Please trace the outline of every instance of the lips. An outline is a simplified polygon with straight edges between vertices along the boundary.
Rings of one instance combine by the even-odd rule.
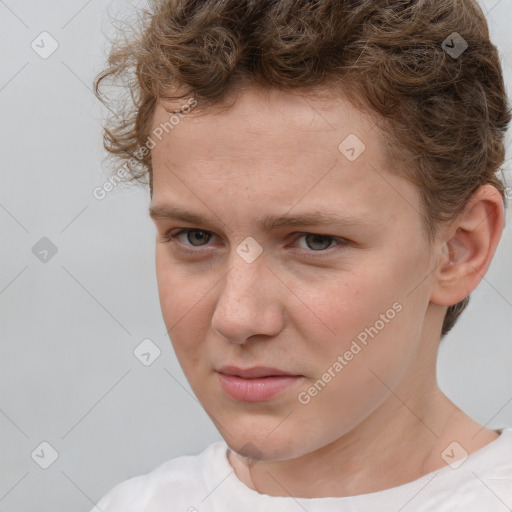
[[[221,387],[226,394],[236,401],[245,402],[262,402],[267,401],[280,394],[304,378],[302,375],[295,375],[278,369],[259,366],[244,369],[232,366],[225,366],[217,371]]]
[[[283,371],[278,369],[260,366],[243,369],[233,366],[225,366],[219,369],[218,371],[223,374],[236,376],[247,379],[258,378],[262,378],[274,376],[280,376],[287,375],[292,376],[293,374]]]

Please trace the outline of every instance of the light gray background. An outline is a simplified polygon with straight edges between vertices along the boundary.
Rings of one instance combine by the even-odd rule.
[[[101,123],[104,113],[91,91],[92,79],[103,66],[107,44],[103,33],[111,33],[109,14],[133,10],[134,1],[55,0],[51,2],[0,0],[0,130],[1,152],[0,220],[1,232],[0,299],[1,380],[0,411],[0,508],[1,512],[86,511],[117,482],[148,471],[168,459],[183,454],[196,453],[221,437],[192,395],[173,353],[159,309],[154,263],[154,228],[147,215],[149,192],[135,187],[117,188],[100,202],[91,193],[108,179],[102,168]],[[441,345],[439,364],[439,382],[448,396],[476,420],[494,428],[512,425],[512,265],[512,217],[509,209],[504,236],[493,263],[458,324]],[[512,84],[512,41],[509,27],[512,11],[510,0],[483,1],[494,41],[500,49],[509,92]],[[148,337],[161,349],[161,356],[148,368],[132,355],[136,345]],[[31,43],[42,31],[48,31],[60,46],[48,59],[42,59],[31,47]],[[58,452],[58,459],[47,469],[42,469],[30,455],[45,440]],[[44,264],[32,252],[33,246],[45,236],[58,248],[57,254]],[[39,463],[50,454],[39,449]]]

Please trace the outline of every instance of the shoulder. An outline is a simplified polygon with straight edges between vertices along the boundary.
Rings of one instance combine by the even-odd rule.
[[[488,452],[488,460],[485,462],[489,465],[482,470],[479,468],[475,468],[474,474],[478,476],[483,472],[483,479],[500,494],[508,499],[508,506],[512,508],[512,427],[502,429],[500,437],[494,444]]]
[[[503,428],[498,439],[470,455],[466,459],[445,468],[437,472],[440,476],[430,490],[433,495],[428,503],[428,510],[455,510],[478,511],[497,510],[505,504],[510,508],[512,504],[512,428]],[[437,500],[433,508],[433,501]]]
[[[500,435],[498,439],[480,451],[481,455],[485,455],[486,460],[484,466],[489,472],[498,475],[502,475],[508,478],[512,478],[512,427],[506,427],[500,430]]]
[[[209,445],[201,454],[181,456],[167,461],[160,465],[150,472],[130,478],[118,484],[107,493],[90,512],[144,512],[148,511],[155,512],[169,510],[169,506],[176,507],[181,507],[184,511],[193,510],[192,501],[196,497],[207,493],[206,481],[209,475],[218,471],[218,466],[223,467],[229,463],[225,456],[227,447],[224,442],[220,441]]]

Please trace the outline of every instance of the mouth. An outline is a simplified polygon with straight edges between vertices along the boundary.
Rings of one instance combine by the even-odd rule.
[[[244,369],[232,366],[224,366],[217,371],[221,387],[226,394],[236,401],[245,402],[263,402],[269,400],[288,389],[302,380],[305,376],[289,373],[278,369],[266,367],[253,367]]]

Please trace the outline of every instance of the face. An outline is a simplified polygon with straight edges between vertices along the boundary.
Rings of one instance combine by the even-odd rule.
[[[156,267],[162,313],[175,351],[191,387],[230,447],[241,454],[271,460],[294,458],[318,450],[362,426],[367,418],[388,406],[392,389],[410,388],[425,371],[421,365],[436,346],[425,342],[434,336],[425,320],[429,306],[431,249],[421,227],[419,191],[411,183],[392,173],[384,154],[384,138],[372,119],[355,110],[347,100],[310,97],[296,93],[249,89],[240,94],[234,106],[225,112],[188,113],[152,150],[154,167],[152,209],[157,232]],[[160,103],[155,113],[153,129],[169,120],[169,115]]]

